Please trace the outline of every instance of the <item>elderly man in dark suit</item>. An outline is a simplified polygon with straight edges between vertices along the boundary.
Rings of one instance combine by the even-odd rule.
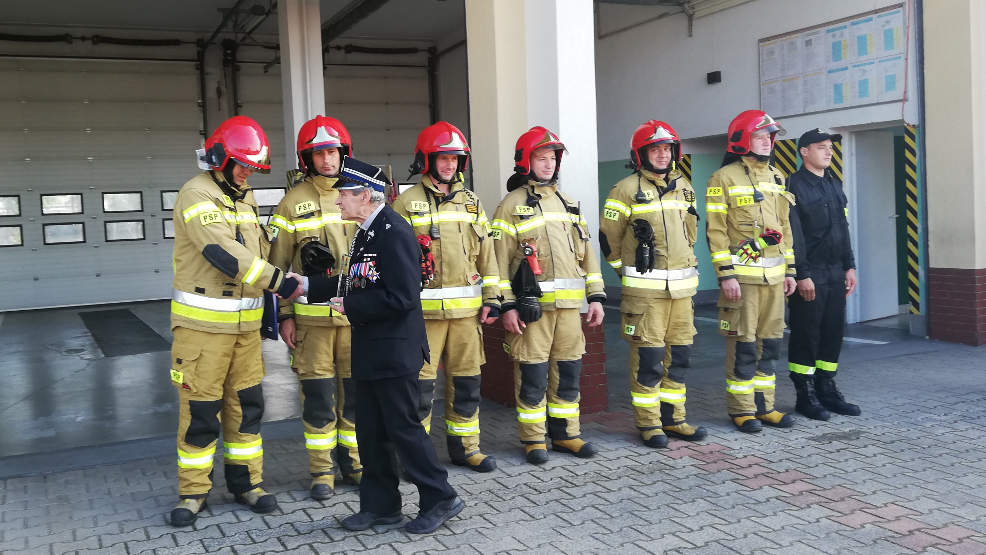
[[[418,487],[420,514],[404,527],[409,533],[430,533],[463,509],[464,504],[447,481],[447,473],[439,463],[434,447],[416,413],[419,390],[418,373],[429,353],[419,296],[421,288],[420,248],[410,226],[384,202],[384,174],[374,166],[346,157],[335,187],[341,190],[336,202],[344,219],[359,222],[349,254],[349,271],[340,284],[321,278],[310,279],[307,287],[309,299],[318,302],[328,299],[336,310],[347,315],[352,325],[352,375],[357,384],[356,435],[364,471],[360,487],[360,511],[341,522],[349,530],[364,530],[376,524],[394,524],[402,519],[398,477],[389,449],[395,449],[410,479]]]

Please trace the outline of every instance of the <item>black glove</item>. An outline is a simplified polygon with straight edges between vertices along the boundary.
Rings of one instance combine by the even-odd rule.
[[[291,296],[299,286],[299,283],[297,279],[293,277],[289,277],[282,280],[282,284],[275,293],[282,298],[287,298]]]
[[[339,285],[340,275],[336,274],[327,278],[327,289],[330,291],[339,291]]]
[[[539,320],[542,314],[541,306],[537,297],[517,297],[515,307],[521,320],[526,323],[531,323]]]
[[[302,247],[300,253],[300,257],[302,265],[302,273],[306,276],[325,275],[332,272],[335,266],[336,261],[328,246],[316,240],[305,243]]]
[[[484,303],[483,307],[484,306],[489,306],[490,310],[487,317],[490,318],[499,318],[500,314],[500,307],[495,305]]]
[[[635,266],[638,272],[645,273],[653,269],[655,264],[657,255],[654,240],[654,232],[650,223],[643,219],[638,219],[633,220],[632,224],[634,235],[638,242],[635,254]]]

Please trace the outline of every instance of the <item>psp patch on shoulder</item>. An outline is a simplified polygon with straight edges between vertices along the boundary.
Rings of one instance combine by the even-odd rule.
[[[221,212],[217,210],[213,210],[215,211],[210,211],[200,214],[200,222],[203,226],[216,223],[223,221],[223,217]]]

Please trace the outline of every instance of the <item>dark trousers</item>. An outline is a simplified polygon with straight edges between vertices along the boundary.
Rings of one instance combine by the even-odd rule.
[[[845,326],[846,310],[845,283],[841,279],[815,285],[815,301],[806,302],[797,291],[789,297],[790,323],[791,328],[788,359],[790,363],[816,368],[816,375],[820,370],[830,376],[834,376],[839,358]]]
[[[400,377],[368,381],[357,379],[356,432],[360,458],[363,463],[363,474],[360,486],[360,511],[387,514],[401,510],[401,497],[398,489],[399,478],[390,453],[396,452],[410,480],[419,489],[419,509],[424,513],[440,502],[455,497],[456,493],[447,480],[447,473],[438,460],[435,449],[416,412],[419,396],[419,383],[417,373]]]

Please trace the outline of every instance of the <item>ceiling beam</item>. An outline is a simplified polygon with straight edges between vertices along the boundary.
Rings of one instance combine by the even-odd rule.
[[[388,0],[354,0],[322,24],[322,38],[323,50],[326,49],[331,41],[337,38],[387,3]]]
[[[237,0],[233,6],[225,12],[221,21],[208,39],[203,43],[202,47],[206,48],[211,45],[218,35],[226,25],[231,17],[236,14],[244,0]]]

